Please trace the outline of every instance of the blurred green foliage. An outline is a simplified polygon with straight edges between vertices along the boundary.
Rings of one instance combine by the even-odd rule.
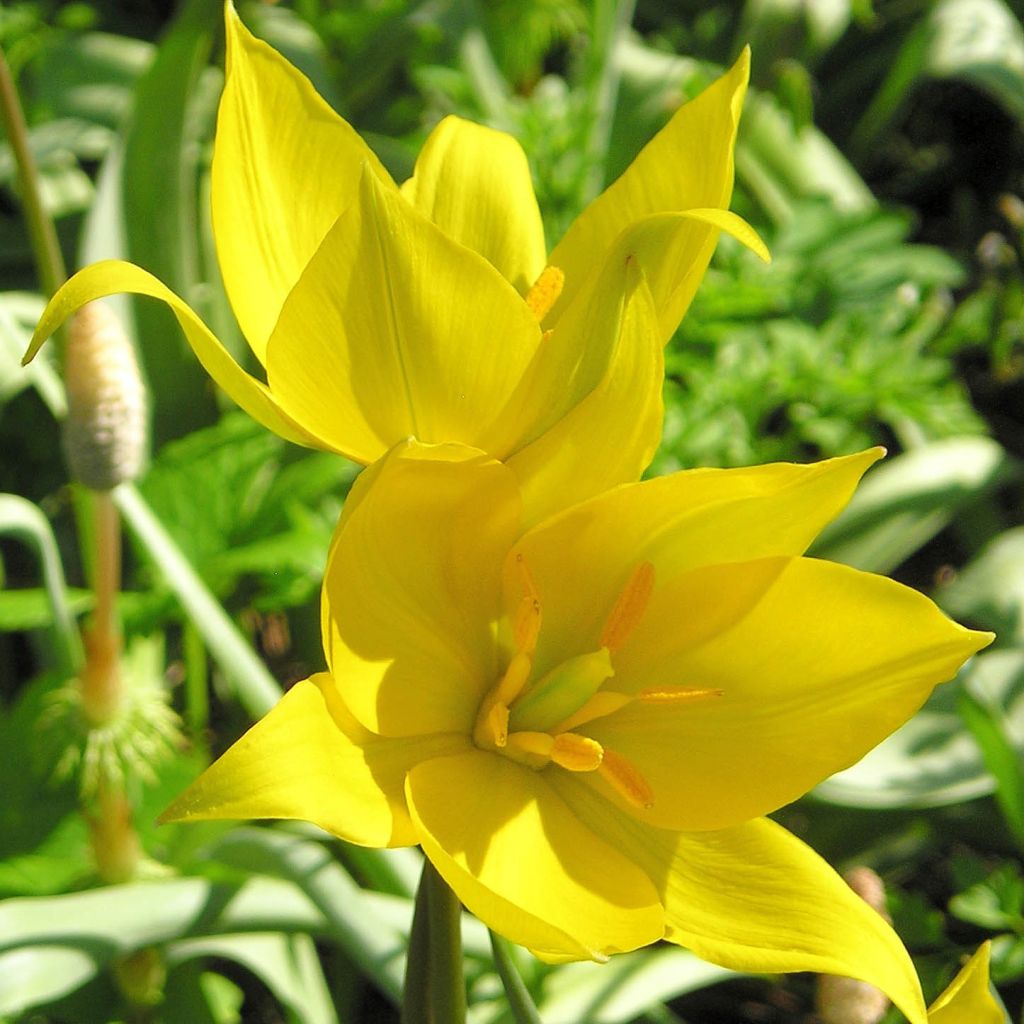
[[[304,71],[401,179],[433,122],[452,111],[515,133],[529,154],[550,244],[668,118],[750,42],[754,51],[753,83],[738,144],[735,207],[765,235],[775,260],[767,267],[725,241],[667,355],[665,442],[652,471],[834,455],[881,442],[892,454],[814,551],[926,587],[950,613],[1001,637],[892,740],[779,816],[837,865],[870,864],[887,880],[891,911],[932,997],[951,978],[961,954],[994,936],[994,977],[1016,1020],[1024,994],[1021,752],[1024,748],[1024,554],[1020,458],[1024,449],[1024,7],[1019,0],[637,0],[300,0],[238,4],[247,23]],[[316,596],[331,530],[357,468],[331,455],[294,450],[223,405],[161,309],[121,303],[151,385],[153,448],[148,475],[119,498],[130,536],[121,608],[133,664],[181,710],[190,742],[132,790],[146,859],[137,881],[98,886],[74,785],[52,780],[56,759],[44,730],[78,638],[74,624],[91,606],[57,439],[64,393],[52,354],[23,371],[17,364],[41,305],[9,147],[0,142],[0,484],[15,497],[0,508],[0,1020],[81,1021],[393,1020],[417,867],[415,853],[354,850],[306,827],[152,826],[155,815],[211,755],[225,748],[289,681],[321,666]],[[45,192],[69,265],[120,255],[144,265],[189,299],[242,359],[246,355],[217,275],[208,216],[209,164],[222,56],[219,3],[28,0],[0,6],[0,43],[17,79]],[[811,1012],[808,982],[736,979],[673,948],[619,956],[609,965],[544,966],[522,955],[523,979],[550,1024],[623,1021],[789,1021]],[[466,945],[474,1024],[506,1020],[487,936],[467,920]]]

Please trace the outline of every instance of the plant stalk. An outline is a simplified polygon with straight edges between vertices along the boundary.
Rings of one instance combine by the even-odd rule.
[[[47,296],[52,296],[66,278],[66,270],[53,222],[42,201],[38,170],[30,146],[25,118],[9,66],[4,55],[0,49],[0,113],[17,168],[19,188],[38,276],[42,287]]]
[[[466,1024],[466,994],[463,966],[461,934],[461,904],[428,859],[425,863],[416,899],[408,955],[401,1024]]]

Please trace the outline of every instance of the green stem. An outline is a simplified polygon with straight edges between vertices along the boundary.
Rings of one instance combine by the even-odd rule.
[[[38,171],[29,143],[28,133],[19,97],[6,59],[0,50],[0,113],[17,168],[20,193],[39,279],[45,293],[50,297],[66,279],[66,270],[53,222],[42,201]]]
[[[402,1024],[466,1024],[466,994],[463,967],[461,935],[461,907],[458,900],[430,862],[426,860],[417,893],[407,961],[407,969],[401,1019]]]
[[[542,1020],[530,994],[513,961],[508,941],[491,931],[489,933],[494,959],[494,963],[505,990],[510,1011],[517,1024],[542,1024]]]
[[[429,1005],[430,985],[430,955],[427,871],[431,868],[430,862],[425,860],[420,882],[415,896],[413,920],[410,930],[402,1004],[401,1024],[430,1024],[431,1016]]]
[[[461,932],[461,905],[455,895],[428,860],[425,867],[424,880],[428,886],[428,904],[432,971],[431,988],[431,1002],[434,1024],[464,1024],[466,1017],[466,994],[463,966]]]

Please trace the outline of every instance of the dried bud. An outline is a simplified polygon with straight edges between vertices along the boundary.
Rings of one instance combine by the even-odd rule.
[[[101,302],[91,302],[80,309],[73,319],[68,333],[65,362],[65,375],[68,397],[68,414],[64,429],[64,447],[72,477],[92,489],[105,491],[139,475],[144,457],[146,436],[146,410],[144,389],[132,346],[114,312]]]
[[[1005,219],[1014,227],[1020,230],[1024,230],[1024,199],[1014,193],[1007,193],[1000,196],[997,202],[998,208]]]
[[[889,999],[880,990],[865,982],[849,978],[829,975],[819,975],[817,986],[817,1012],[823,1024],[877,1024],[884,1017],[889,1006]],[[888,922],[889,918],[886,910],[884,884],[879,876],[868,867],[857,867],[846,873],[844,878],[853,890]]]

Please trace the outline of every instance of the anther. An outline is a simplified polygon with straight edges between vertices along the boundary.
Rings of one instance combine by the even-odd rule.
[[[605,748],[600,766],[597,770],[599,776],[605,780],[621,797],[634,806],[641,809],[648,809],[653,806],[654,800],[653,790],[635,766],[625,758]]]
[[[556,736],[550,753],[551,762],[565,769],[574,772],[589,772],[597,770],[602,763],[604,751],[600,744],[592,739],[571,733],[563,733]]]
[[[526,294],[525,301],[539,324],[558,300],[563,290],[565,276],[562,270],[554,266],[547,266]]]
[[[649,562],[644,562],[634,571],[621,592],[604,626],[599,644],[613,653],[619,649],[633,631],[645,612],[654,587],[654,566]]]
[[[725,692],[720,689],[691,689],[679,687],[681,688],[652,688],[641,691],[638,698],[645,703],[682,703],[712,697],[721,697]]]
[[[520,731],[508,734],[507,750],[508,754],[536,768],[542,767],[550,761],[551,755],[555,740],[551,735],[545,732],[531,731]]]
[[[513,630],[513,639],[516,650],[529,655],[534,652],[541,625],[542,616],[540,602],[533,594],[527,594],[521,600],[516,612]]]

